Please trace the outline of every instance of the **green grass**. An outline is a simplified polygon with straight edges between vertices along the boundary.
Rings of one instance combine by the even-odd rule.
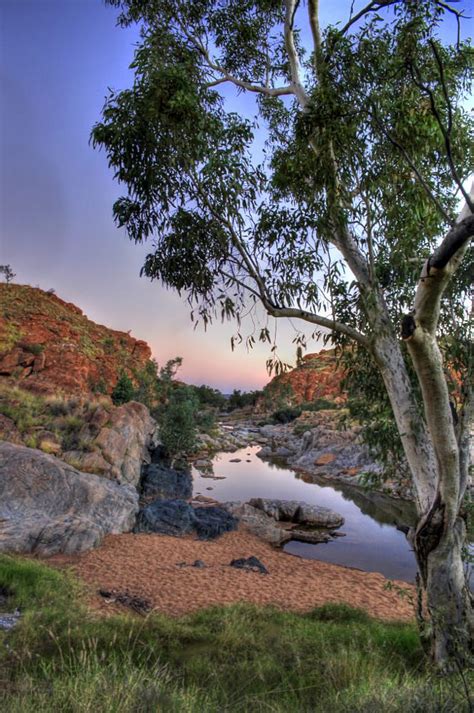
[[[0,709],[13,713],[73,712],[82,713],[141,713],[170,712],[209,713],[269,711],[289,713],[383,712],[423,713],[469,711],[464,682],[458,677],[438,679],[425,664],[414,625],[388,624],[373,620],[364,612],[341,605],[326,605],[306,615],[283,613],[273,609],[242,605],[211,609],[177,620],[154,614],[144,618],[125,616],[100,619],[85,610],[79,584],[71,577],[30,559],[0,556],[0,585],[13,591],[10,607],[19,606],[24,614],[18,627],[0,635]]]

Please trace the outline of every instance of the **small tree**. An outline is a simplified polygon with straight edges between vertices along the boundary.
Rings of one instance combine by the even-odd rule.
[[[0,265],[0,274],[3,274],[5,278],[6,283],[8,284],[13,281],[13,280],[16,276],[16,272],[15,274],[9,264],[7,265]]]
[[[135,389],[132,381],[126,373],[122,372],[112,392],[111,397],[114,405],[121,405],[130,401],[134,398]]]
[[[180,386],[171,392],[168,403],[163,413],[160,425],[160,438],[169,455],[173,458],[177,456],[185,456],[192,452],[196,444],[196,415],[198,408],[198,400],[193,392],[192,388]]]

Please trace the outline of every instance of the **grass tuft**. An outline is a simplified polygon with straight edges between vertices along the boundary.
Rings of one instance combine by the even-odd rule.
[[[23,615],[19,627],[0,636],[0,709],[15,713],[62,711],[78,713],[146,713],[167,712],[212,713],[259,711],[318,713],[397,713],[460,712],[469,710],[465,683],[458,675],[441,680],[431,671],[423,658],[415,626],[407,624],[386,623],[372,619],[365,612],[342,605],[326,605],[303,615],[245,604],[212,608],[176,620],[154,613],[142,618],[123,615],[104,619],[87,612],[82,590],[72,576],[52,569],[32,559],[0,555],[0,588],[12,593],[10,606],[19,606]]]

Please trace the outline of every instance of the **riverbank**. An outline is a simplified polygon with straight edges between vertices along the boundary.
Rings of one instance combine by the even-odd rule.
[[[123,593],[148,603],[149,610],[171,616],[180,616],[211,607],[244,602],[259,605],[272,605],[283,611],[304,612],[328,603],[341,603],[364,610],[372,616],[385,620],[412,621],[414,616],[412,603],[414,588],[405,582],[388,580],[381,575],[293,556],[274,548],[240,527],[238,531],[227,533],[215,540],[205,542],[188,537],[178,538],[155,534],[125,534],[108,536],[99,548],[80,555],[69,556],[57,555],[47,560],[48,564],[61,569],[69,568],[85,583],[91,608],[105,615],[123,612],[128,607],[117,602],[117,594]],[[253,557],[257,557],[268,571],[267,575],[231,567],[232,560]],[[110,597],[100,596],[99,591],[111,593]]]

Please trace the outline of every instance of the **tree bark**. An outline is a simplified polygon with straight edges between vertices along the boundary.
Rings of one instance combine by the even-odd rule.
[[[438,495],[432,507],[426,516],[420,520],[413,538],[413,544],[419,572],[418,584],[421,589],[421,604],[418,616],[422,639],[432,660],[444,671],[461,670],[469,663],[474,652],[474,616],[472,596],[466,580],[462,558],[462,548],[465,542],[466,530],[464,520],[458,516],[453,524],[446,516],[446,505]]]

